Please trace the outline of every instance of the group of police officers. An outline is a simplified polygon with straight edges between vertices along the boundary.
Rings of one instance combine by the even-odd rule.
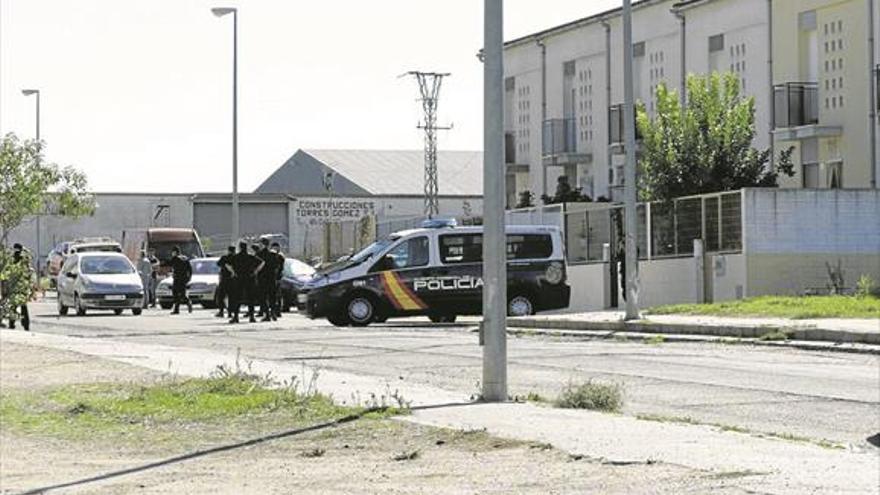
[[[276,321],[281,315],[278,286],[282,275],[285,258],[280,252],[280,244],[276,242],[271,244],[268,239],[262,239],[260,243],[251,246],[253,253],[249,252],[248,242],[240,242],[237,253],[234,246],[229,246],[227,254],[219,258],[217,263],[220,268],[219,283],[215,299],[219,308],[216,317],[225,317],[224,312],[228,312],[230,324],[239,323],[241,305],[247,305],[248,309],[246,316],[251,323],[256,322],[255,306],[259,305],[262,321]],[[174,301],[174,308],[171,314],[177,314],[181,303],[187,304],[190,312],[192,311],[191,303],[186,295],[186,287],[191,276],[191,271],[188,261],[176,247],[172,252],[172,257],[162,265],[171,267],[173,276],[172,293]]]

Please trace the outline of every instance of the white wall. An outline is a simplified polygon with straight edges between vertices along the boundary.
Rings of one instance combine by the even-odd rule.
[[[610,301],[609,276],[607,263],[593,263],[589,264],[573,265],[568,267],[568,281],[572,289],[570,303],[568,310],[572,312],[598,311],[606,308]]]
[[[696,261],[692,258],[675,258],[673,259],[657,259],[647,262],[640,262],[639,275],[640,282],[639,305],[643,308],[666,304],[689,303],[702,302],[697,300],[696,287]]]

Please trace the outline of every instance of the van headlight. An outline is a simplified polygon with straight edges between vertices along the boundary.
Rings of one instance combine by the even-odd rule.
[[[545,278],[548,283],[554,285],[558,284],[562,282],[564,277],[564,272],[562,264],[557,262],[554,262],[549,265],[545,273]]]

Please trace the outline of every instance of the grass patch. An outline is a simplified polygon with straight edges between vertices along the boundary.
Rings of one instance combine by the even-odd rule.
[[[789,339],[791,335],[787,332],[778,329],[765,333],[758,337],[758,341],[784,341]]]
[[[827,318],[880,318],[880,298],[873,296],[805,296],[801,297],[779,296],[762,296],[743,300],[706,304],[685,304],[660,306],[648,309],[647,314],[675,314],[744,317],[756,316],[798,319]]]
[[[623,390],[619,384],[596,383],[591,380],[579,385],[569,383],[555,402],[556,407],[574,409],[585,409],[606,412],[619,412],[623,405]]]
[[[655,335],[644,339],[644,343],[646,344],[653,345],[659,345],[664,343],[666,339],[664,335]]]
[[[164,379],[150,385],[112,384],[96,384],[64,386],[39,393],[31,392],[8,393],[0,396],[0,423],[5,427],[28,434],[39,434],[71,439],[114,438],[119,436],[169,438],[178,433],[187,434],[193,425],[204,425],[209,429],[226,428],[242,422],[253,423],[270,417],[281,419],[286,425],[305,424],[332,419],[361,410],[335,405],[330,398],[311,390],[303,390],[293,381],[284,383],[242,372],[220,368],[212,377],[180,380]]]

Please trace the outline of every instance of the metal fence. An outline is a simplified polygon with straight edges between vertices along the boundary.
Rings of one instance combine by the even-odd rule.
[[[638,250],[640,259],[692,256],[694,239],[703,239],[706,252],[739,252],[742,248],[741,191],[678,198],[670,203],[642,203],[637,206]],[[564,209],[559,205],[508,212],[508,223],[558,225],[564,229],[565,234],[567,258],[570,263],[602,262],[605,258],[604,245],[610,245],[609,256],[615,256],[615,251],[622,249],[622,240],[624,236],[624,210],[622,205],[607,203],[567,203]]]

